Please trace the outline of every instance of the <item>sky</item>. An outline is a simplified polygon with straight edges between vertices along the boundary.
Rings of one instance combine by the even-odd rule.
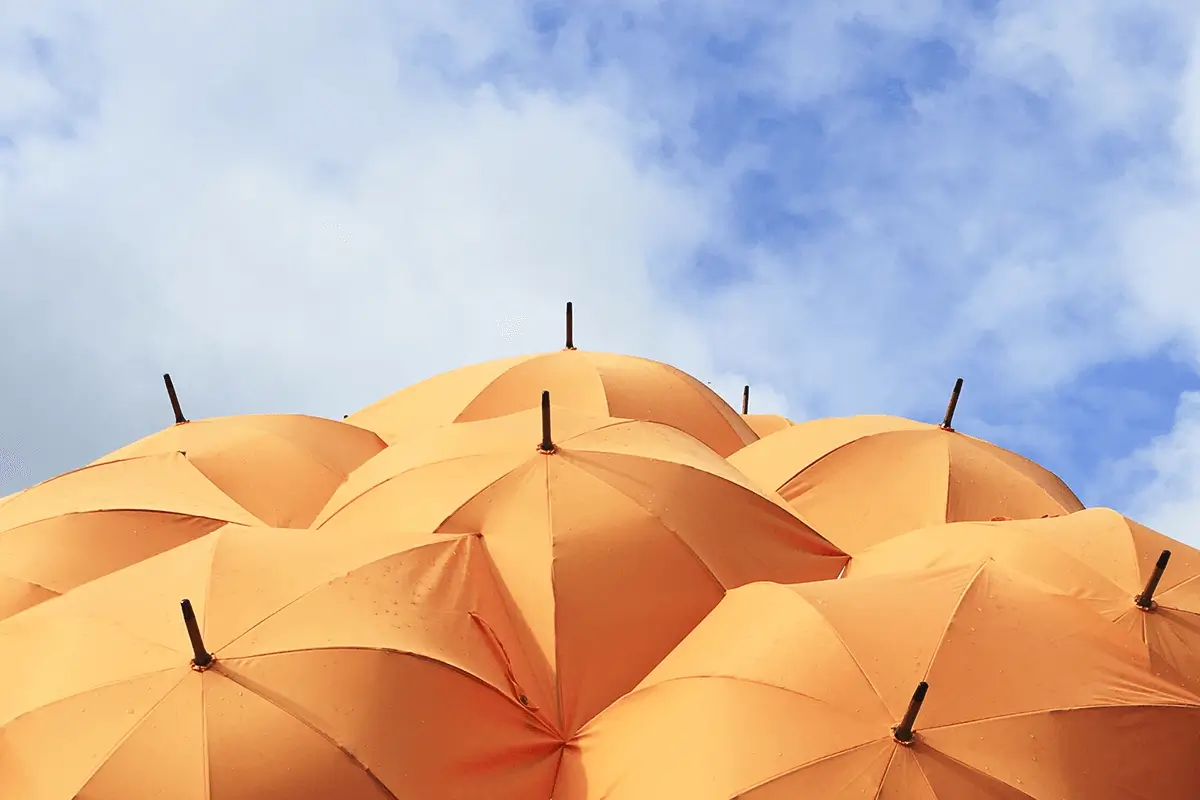
[[[186,8],[132,0],[0,0],[0,496],[79,465],[172,422],[160,375],[171,372],[188,417],[278,411],[341,417],[404,385],[467,362],[561,347],[563,303],[574,301],[577,345],[668,360],[709,383],[734,404],[749,382],[754,410],[794,417],[887,412],[939,422],[955,377],[966,379],[955,426],[1035,458],[1062,476],[1089,505],[1110,505],[1185,541],[1200,544],[1200,268],[1200,6],[1189,0],[916,0],[820,2],[625,0],[561,2],[212,1]]]

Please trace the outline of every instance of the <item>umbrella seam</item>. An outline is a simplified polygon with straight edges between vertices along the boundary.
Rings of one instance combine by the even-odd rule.
[[[290,438],[270,428],[256,424],[251,418],[261,415],[248,415],[242,418],[247,426],[264,435],[277,439],[306,454],[309,458],[335,475],[345,477],[347,473],[330,465],[315,449],[308,446],[300,440]],[[334,426],[345,425],[345,423],[325,418],[305,415],[290,415],[294,418],[316,420],[320,423],[329,423]],[[370,431],[365,431],[373,436],[386,448],[386,444],[377,435]],[[365,430],[351,425],[358,430]]]
[[[728,423],[729,427],[742,441],[744,447],[761,439],[745,421],[735,408],[726,401],[714,390],[700,383],[698,379],[675,366],[661,362],[657,362],[667,369],[677,380],[684,384],[709,407]],[[749,431],[753,437],[750,441],[745,441],[744,437],[737,430],[738,424]],[[701,387],[710,390],[720,403],[713,403],[711,396],[706,395]]]
[[[212,800],[212,787],[210,754],[208,736],[208,711],[205,687],[206,681],[200,680],[200,700],[201,704],[200,711],[201,739],[200,743],[202,748],[204,768],[204,794],[205,800]]]
[[[842,443],[824,453],[793,472],[773,490],[779,493],[788,484],[813,467],[843,450],[863,440],[877,436],[885,436],[890,434],[911,432],[908,430],[884,430],[870,432]],[[764,437],[758,441],[766,441],[767,437]]]
[[[951,439],[946,442],[945,453],[946,457],[945,496],[942,519],[943,522],[950,522],[951,495],[953,482],[954,458],[953,454],[954,440]],[[953,437],[958,432],[951,429],[947,433]]]
[[[882,737],[848,747],[836,752],[820,756],[798,765],[790,767],[742,789],[733,796],[733,800],[737,800],[746,794],[776,781],[790,776],[800,771],[871,746],[884,743],[885,739]]]
[[[332,651],[381,653],[412,658],[438,666],[456,673],[470,681],[498,695],[512,707],[524,713],[527,718],[533,720],[541,730],[560,742],[564,739],[560,733],[552,728],[537,714],[522,705],[503,689],[462,667],[426,654],[389,647],[380,647],[345,645],[330,645],[292,648],[230,658],[229,661],[248,661],[270,657]],[[234,677],[227,665],[220,667],[220,674],[258,694],[253,688]]]
[[[1192,611],[1187,609],[1172,607],[1167,603],[1162,601],[1170,593],[1195,582],[1200,581],[1200,572],[1184,579],[1177,583],[1166,588],[1155,594],[1155,601],[1161,606],[1166,607],[1179,612],[1194,615],[1200,612]]]
[[[1065,713],[1075,711],[1135,709],[1192,711],[1200,714],[1200,705],[1184,702],[1140,702],[1136,703],[1101,702],[1093,704],[1040,709],[1000,715],[939,725],[926,726],[922,729],[929,731],[940,731],[993,722],[1004,721],[1045,714]]]
[[[1062,513],[1069,513],[1066,507],[1045,488],[1038,483],[1034,478],[1006,461],[987,452],[989,447],[1001,448],[989,442],[961,434],[957,434],[966,440],[970,446],[985,453],[995,461],[999,463],[1012,474],[1018,476],[1022,482],[1032,487],[1037,491],[1045,495],[1056,508]]]
[[[470,399],[457,411],[449,424],[458,424],[484,421],[500,417],[483,417],[464,421],[460,419],[480,398],[498,382],[520,367],[533,362],[538,359],[556,356],[560,351],[547,352],[516,357],[516,362],[510,365],[484,384],[478,391],[470,394]],[[600,393],[604,400],[606,413],[610,413],[607,394],[602,377],[598,368],[589,363],[591,370],[600,386]]]
[[[138,719],[118,739],[111,749],[106,752],[99,762],[95,770],[91,771],[80,785],[79,791],[83,790],[107,764],[110,759],[120,750],[145,722],[179,687],[188,676],[188,674],[184,674],[177,683],[172,686]],[[146,675],[152,675],[158,673],[149,673]]]
[[[30,489],[45,485],[62,478],[89,470],[117,464],[127,463],[144,459],[156,459],[170,457],[171,453],[166,452],[127,457],[110,461],[94,462],[81,468],[58,475],[32,487]],[[214,483],[194,464],[186,456],[181,455],[182,459],[198,474],[200,478],[252,519],[262,522],[257,516],[251,513]],[[107,510],[139,510],[137,509],[103,509]],[[238,522],[235,520],[224,520],[228,522]]]
[[[667,678],[645,686],[636,687],[624,695],[622,699],[633,695],[646,693],[658,687],[670,684],[693,680],[725,680],[759,686],[780,691],[787,694],[799,697],[836,709],[841,708],[833,703],[803,692],[773,683],[741,676],[712,674],[697,674],[693,675],[683,675]]]
[[[934,649],[929,658],[922,678],[927,681],[931,671],[952,624],[967,595],[987,568],[991,559],[987,559],[978,566],[965,586],[956,601],[936,642]]]
[[[360,768],[377,787],[393,800],[400,800],[383,781],[365,764],[341,744],[298,713],[289,708],[285,708],[281,703],[245,683],[217,666],[216,672],[237,686],[241,686],[288,716],[294,719],[331,745],[354,765]]]
[[[386,478],[371,486],[346,501],[328,517],[321,522],[317,529],[323,527],[349,506],[395,479],[412,472],[438,465],[447,464],[468,459],[492,456],[501,456],[516,452],[516,448],[507,446],[488,450],[467,453],[413,464],[397,472],[388,474]],[[594,428],[590,428],[568,437],[557,444],[562,450],[570,441],[592,433],[640,421],[617,418],[613,418]],[[456,506],[454,511],[438,524],[443,524],[454,513],[528,462],[525,460],[510,468],[506,468],[503,473]],[[491,421],[487,419],[463,423],[449,423],[465,425]],[[594,452],[582,448],[580,452]],[[324,512],[323,507],[317,518]]]
[[[0,537],[13,532],[54,519],[58,519],[87,514],[112,513],[138,513],[151,514],[211,521],[226,524],[240,524],[233,521],[205,515],[155,509],[139,508],[105,508],[99,509],[70,511],[25,522],[9,528],[0,528]]]
[[[893,716],[879,689],[872,680],[853,651],[848,645],[837,628],[821,609],[808,598],[804,597],[806,604],[816,612],[818,617],[835,637],[844,651],[854,664],[880,703],[885,713],[889,716]]]
[[[485,457],[504,453],[502,451],[469,453],[448,458],[416,464],[397,472],[390,474],[378,483],[374,484],[348,500],[334,512],[322,521],[315,529],[323,528],[336,517],[352,505],[367,495],[383,487],[395,479],[412,472],[437,465],[447,464],[468,459]],[[520,467],[520,464],[509,469],[504,470],[503,474],[491,481],[460,503],[456,504],[454,511],[440,522],[438,527],[464,506],[486,491]]]
[[[668,373],[680,383],[686,386],[687,390],[698,398],[704,406],[710,409],[717,414],[718,418],[723,420],[734,437],[741,442],[743,447],[753,443],[760,439],[735,410],[729,407],[732,413],[732,417],[726,415],[725,411],[720,406],[713,403],[711,397],[705,395],[698,385],[698,380],[671,365],[663,364]],[[748,442],[739,429],[738,425],[750,433],[752,437]],[[720,396],[713,392],[717,399],[728,406]],[[684,430],[672,425],[679,430]],[[710,449],[716,450],[710,446]]]
[[[26,710],[0,724],[0,730],[20,720],[29,715],[92,692],[108,688],[177,670],[179,666],[172,666],[121,678],[94,686],[63,696],[55,698],[51,701]]]
[[[24,578],[10,573],[5,573],[2,577],[23,583],[38,589],[48,592],[57,596],[61,596],[65,590],[56,590],[34,580]]]
[[[640,459],[689,471],[733,486],[761,500],[771,507],[779,510],[789,521],[801,523],[814,538],[827,545],[831,551],[826,553],[807,551],[811,555],[817,557],[828,557],[848,560],[849,556],[826,538],[792,508],[780,505],[754,488],[729,479],[724,476],[682,462],[665,460],[651,456],[590,450],[575,451],[593,453],[616,459]],[[592,475],[624,496],[629,497],[625,492],[599,475],[588,470],[584,470],[587,474]],[[650,513],[640,501],[630,497],[635,504]]]
[[[1062,490],[1079,504],[1081,509],[1086,508],[1070,487],[1057,475],[1036,462],[1014,451],[1003,448],[993,442],[956,431],[961,437],[970,442],[972,446],[985,452],[992,449],[1005,453],[1004,457],[988,454],[993,458],[1001,462],[1010,469],[1020,474],[1033,484],[1041,491],[1050,496],[1055,505],[1059,506],[1065,513],[1069,513],[1064,505],[1057,500],[1049,490],[1039,484],[1038,480],[1016,464],[1019,463],[1036,471],[1040,470],[1058,484],[1058,488]],[[1012,463],[1011,458],[1015,458],[1017,463]]]
[[[218,529],[215,534],[212,545],[209,550],[208,567],[206,571],[203,593],[203,601],[202,616],[197,622],[202,631],[206,628],[209,606],[209,599],[212,593],[213,580],[215,571],[217,551],[224,537],[219,531],[228,529]]]
[[[310,449],[282,435],[266,429],[254,427],[254,431],[263,437],[273,439],[285,445],[290,449],[301,454],[336,478],[340,477],[344,481],[348,474],[344,471],[333,468]],[[197,470],[203,472],[195,463],[191,461],[189,456],[189,463],[193,463]]]
[[[886,784],[887,776],[893,763],[894,763],[898,748],[892,747],[889,753],[888,759],[883,771],[879,786],[877,789],[873,800],[880,800],[883,794],[883,790]],[[921,774],[928,787],[928,780],[922,769]],[[936,798],[936,792],[932,792],[932,787],[929,788]]]
[[[553,670],[555,695],[558,712],[557,716],[563,728],[566,728],[566,716],[562,693],[560,638],[558,634],[559,624],[558,594],[556,581],[555,546],[553,505],[550,484],[550,470],[549,459],[545,458],[543,464],[545,471],[545,508],[547,524],[547,546],[550,554],[549,575],[551,598],[553,604],[554,662]]]
[[[727,587],[722,583],[709,566],[690,545],[684,537],[660,516],[649,509],[639,500],[626,493],[600,475],[577,464],[573,464],[575,468],[600,481],[629,500],[652,519],[658,521],[664,529],[668,531],[700,565],[704,571],[714,582],[723,594],[727,591]],[[677,463],[675,462],[658,462],[662,463]]]
[[[357,571],[398,555],[398,553],[388,553],[365,563],[357,564],[343,572],[339,572],[288,601],[236,636],[214,650],[214,656],[221,650],[227,649],[276,616],[316,592],[339,580],[343,579]],[[407,549],[401,552],[410,553],[428,547],[443,546],[447,540],[439,541],[435,539],[428,543]]]
[[[56,519],[87,514],[106,513],[138,513],[159,514],[184,518],[208,520],[225,524],[234,524],[246,526],[244,522],[186,512],[178,512],[159,509],[126,507],[112,507],[69,511],[62,513],[57,513],[31,520],[9,528],[0,528],[0,537],[23,528]],[[265,524],[246,510],[242,509],[251,518],[260,525]]]
[[[1034,796],[1013,785],[1007,781],[983,771],[970,764],[959,759],[939,748],[930,748],[956,764],[970,772],[1000,784],[1016,792],[1022,797],[1034,800]],[[919,760],[917,760],[917,766],[926,784],[932,791],[933,787]]]

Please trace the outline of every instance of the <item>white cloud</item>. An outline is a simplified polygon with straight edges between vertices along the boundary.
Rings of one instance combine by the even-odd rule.
[[[1118,471],[1119,476],[1145,483],[1131,504],[1131,513],[1142,522],[1166,534],[1195,546],[1200,546],[1200,411],[1200,392],[1188,392],[1181,397],[1174,427],[1170,433],[1154,440],[1127,460]]]
[[[3,326],[26,336],[30,348],[7,367],[22,378],[47,368],[42,353],[53,339],[64,352],[70,384],[83,357],[103,375],[90,392],[111,394],[120,419],[90,416],[81,393],[65,401],[57,422],[38,417],[46,399],[28,395],[0,400],[6,430],[24,416],[31,436],[77,440],[56,452],[23,445],[33,473],[66,468],[164,423],[157,372],[172,370],[187,412],[193,416],[279,408],[335,415],[354,410],[387,392],[449,366],[512,351],[496,321],[515,316],[528,321],[519,343],[537,351],[561,346],[563,301],[575,300],[580,345],[645,353],[713,373],[697,325],[655,295],[654,276],[683,260],[713,224],[707,199],[637,156],[648,128],[615,112],[602,98],[458,86],[410,55],[426,39],[450,35],[451,71],[474,66],[516,40],[514,12],[441,9],[429,19],[363,18],[330,1],[225,12],[206,6],[169,19],[117,13],[94,17],[89,45],[100,74],[93,113],[76,116],[77,136],[23,135],[0,187],[6,211],[0,233],[7,283]]]
[[[1200,337],[1191,303],[1200,171],[1200,59],[1183,69],[1197,17],[1192,3],[999,3],[994,20],[974,19],[931,0],[793,6],[712,0],[681,10],[671,2],[578,3],[554,50],[542,51],[521,2],[350,5],[324,0],[167,8],[156,4],[0,0],[0,137],[0,230],[5,289],[0,301],[0,367],[19,389],[0,393],[0,437],[23,463],[9,475],[44,477],[170,422],[157,374],[172,370],[189,416],[276,409],[340,416],[411,380],[469,360],[559,346],[563,301],[574,300],[579,345],[643,353],[692,370],[736,406],[743,382],[754,384],[753,411],[794,416],[867,411],[939,416],[954,377],[968,378],[961,422],[1024,443],[1039,426],[1019,419],[972,420],[974,397],[1029,398],[1073,380],[1086,365]],[[695,113],[718,93],[763,102],[777,118],[809,113],[831,142],[814,166],[801,150],[766,144],[734,110],[720,124],[738,130],[727,153],[700,158]],[[898,122],[845,90],[909,66],[906,46],[940,36],[956,47],[967,77],[947,87],[916,89]],[[803,241],[750,240],[736,232],[732,187],[753,168],[784,182],[774,208],[833,220]],[[673,293],[701,244],[751,271],[753,279],[729,289]],[[696,70],[705,36],[765,36],[753,60]],[[1121,137],[1144,151],[1125,171],[1098,172],[1083,162],[1105,137]],[[30,32],[50,42],[49,66],[27,51]],[[670,164],[648,156],[663,138],[678,149]],[[1165,39],[1136,53],[1143,28]],[[1056,115],[1050,134],[1036,124],[1038,112]],[[0,477],[0,493],[28,479]]]

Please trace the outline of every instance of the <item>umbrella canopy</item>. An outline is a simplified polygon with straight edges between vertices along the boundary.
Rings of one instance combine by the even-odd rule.
[[[652,421],[670,425],[692,435],[725,457],[758,438],[732,407],[703,383],[671,365],[632,356],[569,349],[556,352],[491,361],[440,374],[391,395],[346,418],[348,422],[375,432],[390,444],[429,427],[493,418],[536,407],[541,390],[551,390],[557,404],[587,415]]]
[[[545,659],[555,667],[564,729],[571,731],[635,684],[718,602],[726,588],[755,580],[801,581],[836,577],[847,557],[808,527],[779,500],[760,493],[709,448],[679,430],[652,422],[591,418],[563,409],[549,410],[547,398],[545,408],[488,421],[449,426],[384,451],[358,469],[338,491],[314,524],[325,533],[378,526],[442,532],[482,531],[487,547]]]
[[[845,576],[861,577],[917,569],[970,564],[991,558],[1038,580],[1052,590],[1087,600],[1098,613],[1140,637],[1155,663],[1175,670],[1194,690],[1200,691],[1200,552],[1106,508],[1091,508],[1065,516],[1043,519],[942,525],[910,532],[861,553],[848,566]]]
[[[921,527],[945,522],[989,520],[995,517],[1032,518],[1072,512],[1084,507],[1071,490],[1055,475],[1031,461],[995,445],[943,427],[892,416],[877,415],[822,419],[800,423],[759,440],[729,458],[732,464],[764,487],[777,490],[792,507],[839,547],[853,554],[898,534]]]
[[[230,527],[32,608],[0,625],[0,796],[25,800],[262,800],[393,800],[398,797],[548,798],[562,743],[539,708],[546,690],[511,629],[492,569],[476,534],[416,545],[398,533],[347,535],[336,540],[310,531]]]
[[[265,524],[286,527],[306,527],[349,472],[386,446],[374,433],[340,422],[311,416],[288,414],[260,414],[224,417],[178,423],[124,447],[92,463],[99,464],[150,455],[181,453],[210,481]]]
[[[743,389],[741,412],[741,418],[753,430],[757,437],[761,438],[795,425],[793,421],[779,414],[750,414],[750,385],[745,385]]]
[[[261,525],[253,515],[220,491],[180,453],[167,453],[86,467],[51,479],[0,502],[0,618],[4,618],[86,582],[209,533],[229,522],[247,525]]]
[[[1035,584],[992,565],[792,586],[755,584],[731,591],[713,613],[632,692],[589,723],[564,754],[555,800],[655,800],[669,796],[703,800],[811,798],[886,798],[890,800],[994,800],[1138,797],[1179,800],[1200,796],[1200,699],[1152,674],[1132,641],[1071,598],[1046,594]]]
[[[742,418],[758,437],[762,438],[798,424],[782,415],[772,414],[743,414]]]

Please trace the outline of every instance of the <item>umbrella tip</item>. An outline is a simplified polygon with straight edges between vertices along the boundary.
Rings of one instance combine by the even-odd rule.
[[[1160,554],[1143,590],[1134,600],[1136,606],[1143,611],[1152,611],[1158,606],[1153,597],[1171,557],[1171,551],[1165,548]]]
[[[913,694],[903,719],[892,731],[894,740],[903,745],[910,745],[914,739],[914,725],[928,690],[928,683],[921,680]]]
[[[963,386],[963,378],[959,377],[955,382],[943,421],[940,427],[944,430],[953,431],[953,419]]]
[[[749,412],[749,407],[750,385],[744,385],[742,396],[742,415],[747,415]]]
[[[542,439],[538,449],[541,453],[550,454],[556,452],[557,449],[553,441],[551,427],[550,400],[550,391],[543,391],[541,398]]]
[[[566,310],[565,323],[566,327],[565,344],[565,349],[570,350],[575,350],[573,330],[573,303],[569,301],[566,304]]]
[[[163,378],[175,418],[175,424],[182,424],[188,421],[184,416],[181,407],[172,379],[169,373],[164,373]]]
[[[192,667],[201,671],[210,667],[214,660],[213,655],[206,650],[199,627],[195,613],[190,600],[185,598],[181,602],[181,608],[186,628],[193,651]]]

